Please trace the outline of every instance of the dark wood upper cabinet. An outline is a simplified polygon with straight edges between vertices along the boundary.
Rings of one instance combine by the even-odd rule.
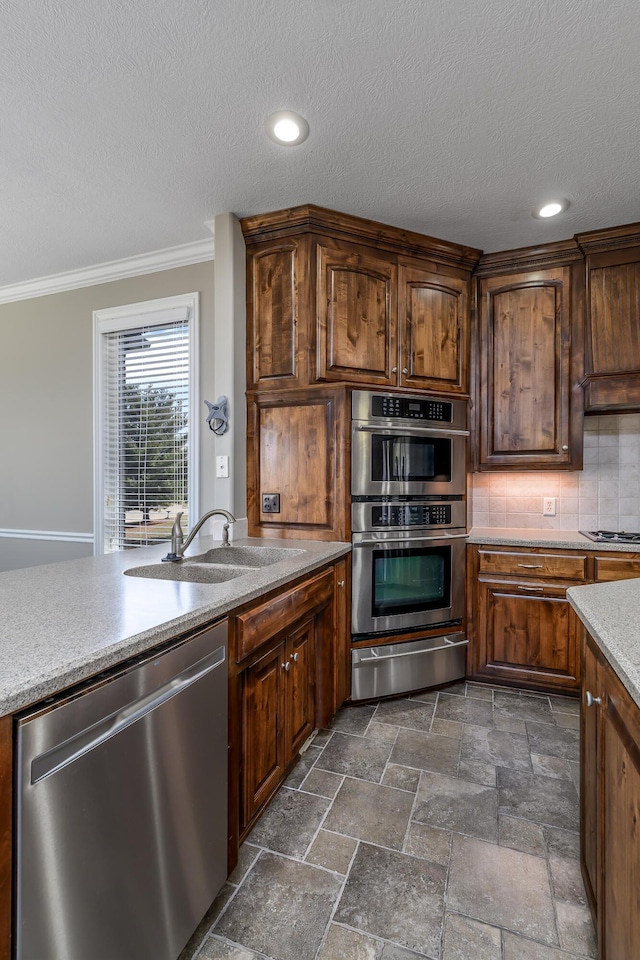
[[[347,499],[348,441],[346,398],[344,387],[325,386],[317,388],[277,392],[269,391],[248,394],[248,424],[247,475],[249,534],[255,536],[307,538],[325,540],[344,540],[348,535],[348,503]],[[278,494],[280,498],[278,512],[264,511],[263,494]]]
[[[401,259],[399,269],[399,321],[400,331],[399,382],[402,386],[454,393],[468,392],[469,314],[469,278],[461,271]]]
[[[265,390],[307,385],[329,381],[377,386],[417,388],[468,394],[468,318],[471,273],[481,253],[477,250],[310,205],[241,220],[247,248],[248,343],[248,389]]]
[[[535,264],[537,251],[525,250],[485,258],[478,283],[479,315],[477,354],[479,373],[476,391],[477,463],[479,469],[537,469],[580,468],[582,461],[582,397],[580,388],[582,328],[580,321],[580,272],[572,264],[581,259],[577,244],[553,245],[555,256],[564,245],[568,261],[542,266]],[[521,266],[517,272],[504,272],[505,264]],[[492,276],[491,265],[501,268]]]
[[[397,268],[393,257],[350,244],[321,242],[317,246],[317,308],[318,328],[317,379],[388,385],[395,383],[395,373],[391,371],[396,362],[397,296]]]
[[[294,240],[284,242],[276,241],[256,251],[251,260],[251,268],[247,280],[247,301],[248,341],[251,345],[248,355],[247,381],[250,386],[279,388],[297,384],[306,365],[306,342],[300,337],[299,320],[299,295],[304,271],[305,244]]]
[[[582,234],[575,237],[586,256],[587,305],[586,314],[585,394],[585,408],[588,412],[629,411],[640,409],[640,225],[636,224]]]

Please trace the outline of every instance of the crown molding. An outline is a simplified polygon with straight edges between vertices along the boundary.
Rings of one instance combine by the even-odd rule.
[[[378,248],[404,256],[416,255],[471,270],[475,267],[483,251],[445,240],[421,234],[310,204],[300,206],[239,219],[243,234],[246,243],[260,243],[303,233],[313,233],[338,239],[371,244]]]
[[[0,304],[35,298],[132,277],[153,273],[212,260],[214,259],[214,239],[211,237],[189,243],[58,274],[51,275],[15,284],[0,287]]]

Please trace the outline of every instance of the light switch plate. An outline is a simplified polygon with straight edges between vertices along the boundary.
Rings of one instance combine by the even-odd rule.
[[[216,478],[229,478],[229,455],[222,455],[220,456],[216,456]]]

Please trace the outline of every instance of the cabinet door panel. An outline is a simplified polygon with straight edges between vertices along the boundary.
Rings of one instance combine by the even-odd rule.
[[[640,262],[613,264],[589,269],[590,342],[593,370],[599,373],[637,372],[640,367],[640,331],[637,318],[640,314]]]
[[[570,270],[566,267],[526,274],[481,280],[481,376],[479,386],[481,405],[480,465],[510,466],[561,466],[571,463],[569,414],[570,406]]]
[[[310,619],[295,631],[288,639],[286,652],[290,666],[287,678],[287,738],[288,749],[291,757],[297,752],[314,729],[315,705],[315,619]]]
[[[622,248],[587,255],[587,333],[585,407],[586,411],[640,410],[640,330],[637,322],[640,311],[640,250],[637,242],[629,246],[624,242]]]
[[[247,283],[248,293],[247,313],[248,323],[248,387],[257,386],[264,388],[292,385],[306,380],[307,368],[302,355],[306,340],[300,335],[299,314],[299,279],[302,248],[298,242],[291,241],[249,254]]]
[[[592,911],[595,916],[599,892],[598,861],[599,806],[598,794],[600,779],[599,764],[601,709],[599,704],[593,703],[587,708],[583,694],[581,715],[581,843],[583,876],[586,892]],[[590,692],[594,698],[601,696],[599,673],[597,661],[587,644],[583,640],[583,692]]]
[[[397,379],[391,368],[396,365],[397,288],[396,283],[397,268],[391,258],[379,257],[364,249],[345,244],[331,247],[318,245],[317,253],[318,374],[318,378],[344,381],[389,384]]]
[[[283,667],[285,651],[283,643],[246,671],[243,712],[244,806],[242,820],[244,827],[272,792],[283,775],[286,766],[283,688],[284,672]]]
[[[493,428],[492,447],[494,453],[553,451],[557,445],[555,414],[556,357],[558,353],[557,292],[554,286],[518,289],[495,294],[493,301],[494,356],[501,359],[493,368]]]
[[[603,730],[603,805],[602,818],[603,882],[600,900],[602,904],[602,960],[615,960],[637,956],[640,939],[640,751],[637,744],[640,729],[637,723],[630,728],[612,700],[607,698]]]
[[[489,582],[479,581],[479,670],[493,677],[537,685],[544,688],[578,689],[578,662],[575,623],[571,616],[565,588],[541,585]]]
[[[309,393],[301,391],[250,397],[248,406],[249,426],[247,457],[249,533],[258,536],[304,537],[325,540],[345,540],[347,535],[348,511],[345,489],[346,475],[345,457],[346,439],[345,398],[342,388],[324,387]],[[280,494],[280,512],[265,512],[262,508],[262,494]]]
[[[401,266],[399,273],[400,300],[399,315],[402,332],[401,371],[401,382],[404,386],[464,393],[468,389],[467,350],[468,327],[467,322],[468,300],[466,281],[458,277],[444,275],[418,267]]]

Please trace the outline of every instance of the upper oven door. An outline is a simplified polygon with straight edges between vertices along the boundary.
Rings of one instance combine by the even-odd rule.
[[[352,496],[406,496],[417,495],[456,496],[465,494],[467,462],[467,433],[402,425],[384,427],[361,421],[352,421]]]

